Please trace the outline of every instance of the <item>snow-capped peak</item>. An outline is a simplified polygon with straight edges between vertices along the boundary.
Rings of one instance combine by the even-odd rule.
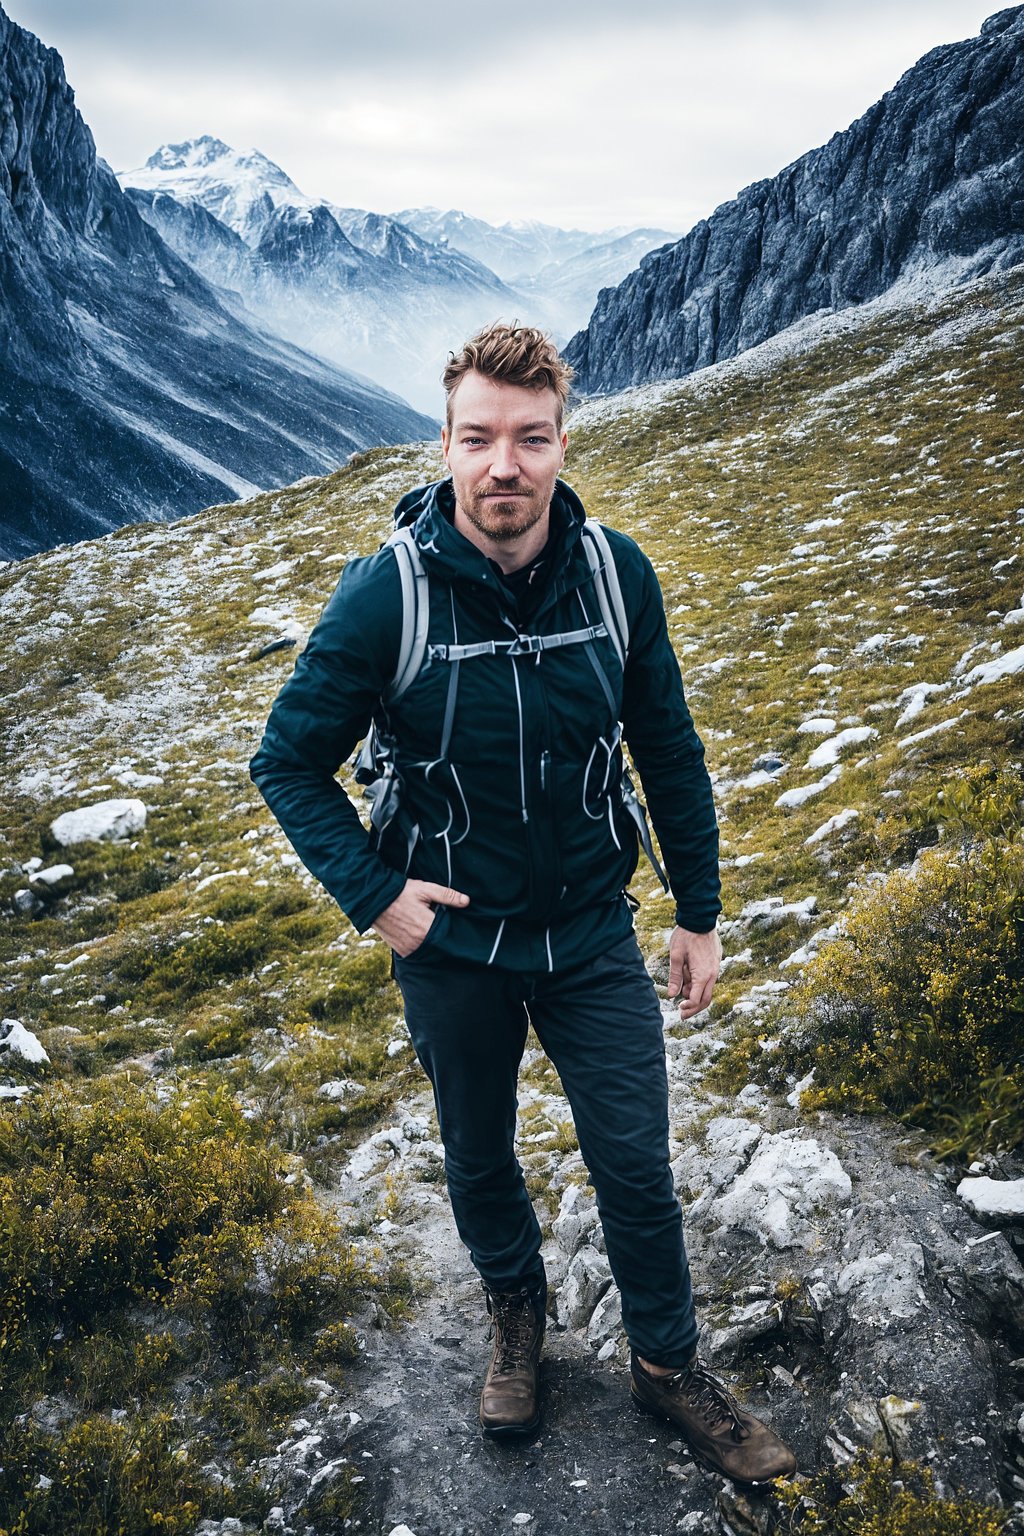
[[[180,201],[192,198],[250,242],[256,241],[273,209],[283,204],[304,207],[312,203],[279,166],[255,148],[239,152],[216,137],[205,135],[176,144],[162,145],[150,156],[143,167],[118,173],[122,186],[169,193]]]

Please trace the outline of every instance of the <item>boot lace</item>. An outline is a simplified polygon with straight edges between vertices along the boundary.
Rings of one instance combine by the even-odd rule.
[[[704,1416],[709,1429],[713,1430],[720,1425],[730,1424],[733,1437],[740,1440],[749,1437],[749,1430],[739,1418],[739,1405],[725,1385],[699,1358],[689,1366],[665,1379],[665,1385],[680,1392]]]
[[[495,1359],[493,1369],[495,1374],[509,1374],[528,1367],[537,1327],[533,1304],[529,1293],[525,1290],[517,1293],[489,1295],[489,1306],[492,1319],[488,1337],[496,1340]]]

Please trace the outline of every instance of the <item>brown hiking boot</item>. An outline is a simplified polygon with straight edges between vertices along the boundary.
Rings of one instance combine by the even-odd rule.
[[[513,1438],[531,1435],[539,1428],[539,1361],[546,1325],[546,1282],[531,1290],[524,1286],[519,1291],[508,1293],[485,1291],[491,1326],[489,1336],[494,1338],[494,1350],[484,1381],[480,1403],[480,1421],[485,1433],[495,1438]]]
[[[736,1482],[749,1485],[792,1474],[796,1469],[796,1456],[767,1426],[744,1409],[718,1378],[694,1354],[684,1368],[669,1375],[655,1376],[643,1368],[634,1350],[631,1354],[631,1393],[635,1403],[647,1411],[665,1417],[681,1429],[694,1460],[707,1470],[718,1472]]]

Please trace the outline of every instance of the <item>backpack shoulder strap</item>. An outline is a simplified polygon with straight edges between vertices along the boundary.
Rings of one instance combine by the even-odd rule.
[[[594,574],[595,589],[602,618],[617,650],[621,666],[625,667],[629,644],[629,625],[615,562],[607,536],[601,523],[588,517],[584,523],[582,532],[585,551]]]
[[[398,660],[394,676],[386,691],[385,702],[392,702],[401,696],[419,672],[425,654],[429,617],[429,601],[428,578],[410,527],[404,526],[397,529],[384,544],[394,550],[401,583],[403,616]]]

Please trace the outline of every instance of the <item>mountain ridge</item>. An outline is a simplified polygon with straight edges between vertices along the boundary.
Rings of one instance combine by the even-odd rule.
[[[123,194],[77,108],[59,55],[0,11],[0,93],[11,105],[0,146],[0,327],[5,355],[0,391],[0,558],[19,558],[36,549],[146,518],[173,518],[227,492],[241,496],[331,465],[372,444],[433,431],[433,422],[393,395],[295,348],[254,323],[170,249]]]
[[[975,274],[1024,260],[1024,12],[1021,5],[988,17],[977,37],[931,50],[853,124],[793,161],[775,176],[754,182],[697,224],[678,243],[650,255],[616,288],[603,289],[588,324],[565,348],[582,392],[606,393],[645,381],[680,376],[735,354],[818,309],[839,309],[877,295],[914,264],[931,265],[946,257],[977,258],[965,268]]]

